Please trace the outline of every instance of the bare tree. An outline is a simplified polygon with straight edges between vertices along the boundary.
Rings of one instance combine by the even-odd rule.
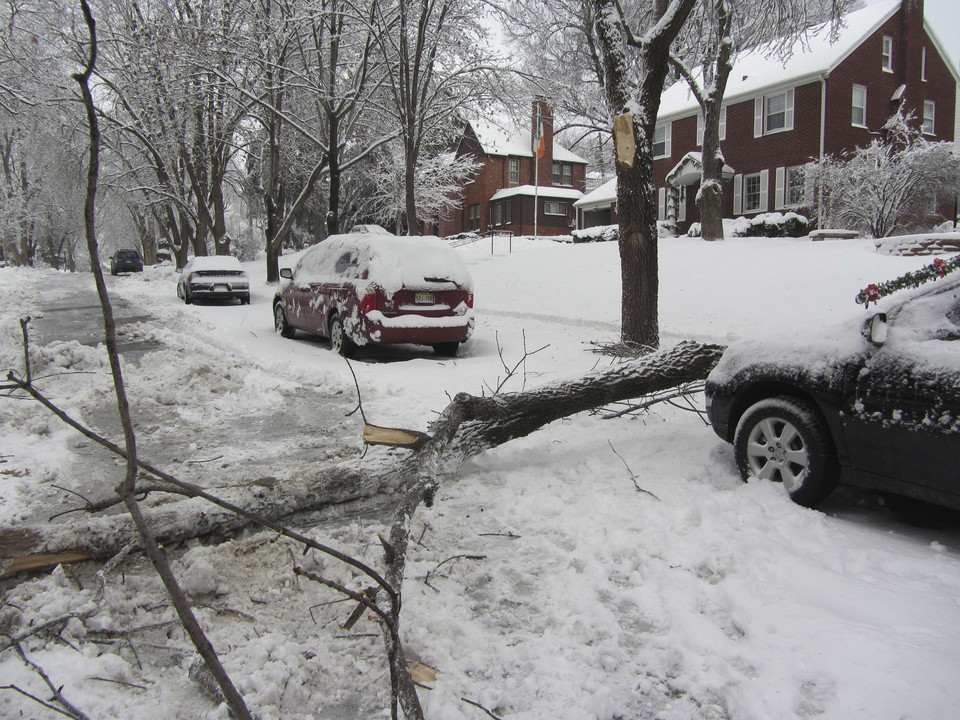
[[[660,99],[669,67],[670,47],[681,31],[697,0],[659,0],[653,8],[643,8],[652,12],[630,17],[616,0],[593,0],[595,24],[603,72],[603,83],[608,110],[615,118],[616,165],[622,293],[621,303],[622,341],[649,347],[659,346],[658,295],[657,211],[654,195],[652,141]]]
[[[485,3],[475,0],[385,0],[377,3],[374,21],[379,31],[379,48],[386,72],[386,87],[384,104],[390,119],[389,129],[399,137],[402,149],[404,198],[404,222],[408,234],[422,234],[424,218],[418,204],[417,181],[429,177],[428,173],[418,172],[421,159],[450,148],[458,126],[458,113],[470,105],[491,97],[497,69],[483,42],[486,31],[480,21],[486,10]]]

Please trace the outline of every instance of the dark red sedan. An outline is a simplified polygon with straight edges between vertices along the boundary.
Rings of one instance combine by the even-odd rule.
[[[284,279],[274,299],[273,308],[276,331],[285,337],[291,337],[299,330],[330,338],[332,348],[345,357],[352,357],[360,345],[409,343],[432,346],[438,355],[455,356],[461,343],[469,338],[474,328],[473,287],[469,273],[458,253],[437,237],[398,237],[381,230],[376,232],[354,232],[329,237],[306,251],[293,269],[283,268],[279,273]]]

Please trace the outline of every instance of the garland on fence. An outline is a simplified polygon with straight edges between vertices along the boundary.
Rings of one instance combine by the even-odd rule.
[[[897,291],[909,288],[915,288],[927,282],[941,278],[951,272],[960,268],[960,255],[946,261],[939,257],[935,259],[933,263],[918,270],[907,273],[893,280],[878,284],[872,284],[860,291],[856,297],[856,302],[867,307],[871,301],[875,303],[882,297],[889,295]]]

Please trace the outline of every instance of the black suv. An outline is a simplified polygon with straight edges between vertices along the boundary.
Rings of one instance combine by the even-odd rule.
[[[116,275],[120,272],[143,272],[143,263],[140,254],[137,250],[129,249],[119,249],[111,256],[110,263],[110,271],[112,275]]]
[[[948,277],[886,305],[863,322],[807,338],[795,334],[782,342],[763,340],[729,347],[706,382],[707,413],[717,436],[733,444],[740,475],[783,482],[792,499],[809,507],[825,499],[839,482],[877,491],[895,493],[960,510],[960,278]]]

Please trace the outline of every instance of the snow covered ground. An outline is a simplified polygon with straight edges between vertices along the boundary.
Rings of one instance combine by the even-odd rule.
[[[796,507],[775,486],[739,482],[731,452],[697,415],[664,405],[641,417],[609,421],[584,414],[479,456],[443,485],[434,507],[418,512],[404,591],[403,630],[409,654],[440,672],[420,695],[429,719],[472,720],[489,716],[464,697],[510,720],[718,719],[948,720],[960,705],[960,528],[920,529],[905,524],[870,497],[842,491],[819,512]],[[615,341],[619,326],[619,270],[616,244],[569,244],[514,238],[512,254],[504,241],[459,247],[476,283],[477,330],[456,359],[438,359],[428,350],[376,350],[353,363],[370,422],[422,429],[455,392],[491,392],[526,351],[532,352],[504,388],[506,392],[578,375],[611,360],[590,352],[590,341]],[[221,546],[193,543],[177,552],[176,570],[248,704],[262,719],[388,718],[382,644],[372,620],[340,630],[352,607],[292,574],[295,560],[360,588],[361,583],[333,562],[307,557],[271,534],[252,532]],[[109,280],[112,290],[157,318],[126,330],[133,336],[163,341],[166,349],[126,369],[148,434],[152,407],[215,425],[225,411],[253,418],[278,406],[291,393],[352,394],[353,382],[346,364],[316,338],[283,339],[274,334],[263,268],[251,264],[252,305],[183,306],[175,297],[175,273],[166,267]],[[661,242],[661,332],[664,345],[686,338],[725,343],[757,333],[795,329],[800,334],[865,314],[852,298],[867,284],[890,279],[931,261],[876,253],[872,242],[734,238],[720,244],[678,237]],[[23,648],[73,703],[96,718],[226,718],[187,676],[192,654],[152,573],[135,557],[108,577],[104,607],[90,620],[71,622],[60,641],[32,638]],[[58,495],[53,485],[111,487],[120,478],[85,478],[73,457],[81,444],[56,421],[25,401],[0,400],[0,521],[9,527]],[[0,624],[6,633],[20,614],[36,622],[92,603],[96,590],[91,568],[80,568],[76,580],[64,569],[5,589]],[[34,349],[37,375],[64,368],[85,373],[45,380],[57,399],[82,414],[110,388],[101,353],[74,343]],[[0,269],[0,362],[18,368],[19,315],[37,312],[51,272]],[[383,518],[376,513],[315,526],[317,537],[379,566]],[[47,698],[49,693],[15,653],[0,654],[1,680]],[[0,690],[0,717],[59,717],[20,695]],[[184,444],[180,455],[241,456],[250,449],[229,442],[215,449],[174,435],[164,442]],[[376,452],[361,458],[358,421],[355,437],[344,440],[352,463],[376,462]],[[211,486],[231,482],[207,465],[202,479]],[[288,441],[291,459],[306,440],[292,431]],[[298,472],[293,460],[276,477]]]

